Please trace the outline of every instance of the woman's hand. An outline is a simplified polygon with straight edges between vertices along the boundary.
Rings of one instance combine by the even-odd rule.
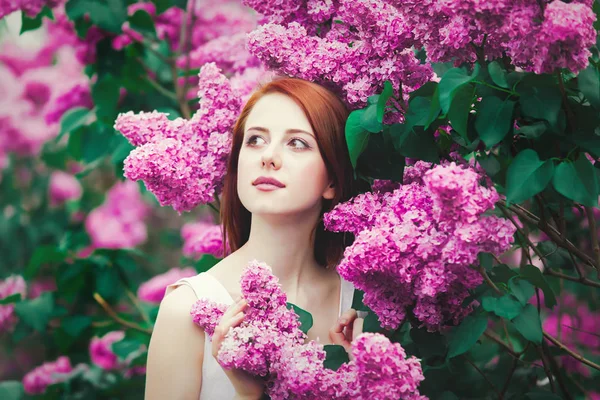
[[[261,398],[264,392],[264,384],[260,379],[255,377],[244,371],[234,368],[230,369],[222,368],[234,387],[236,394],[235,400],[257,400]],[[244,319],[247,306],[246,300],[242,298],[238,298],[236,302],[231,305],[221,318],[219,325],[215,328],[212,340],[212,355],[218,361],[217,355],[224,339],[230,328],[238,326]]]
[[[353,359],[351,348],[351,342],[362,333],[364,318],[358,318],[357,310],[353,309],[350,309],[342,314],[334,326],[330,329],[329,333],[330,339],[334,344],[343,346],[348,354],[351,360]]]

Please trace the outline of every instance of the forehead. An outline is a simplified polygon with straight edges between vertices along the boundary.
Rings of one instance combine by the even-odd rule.
[[[286,95],[279,93],[269,93],[258,100],[248,115],[245,125],[245,129],[255,126],[263,127],[272,131],[284,131],[288,129],[301,129],[312,133],[311,125],[303,111],[297,103]]]

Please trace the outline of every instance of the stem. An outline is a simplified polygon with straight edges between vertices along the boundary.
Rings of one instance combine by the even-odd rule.
[[[96,301],[105,311],[110,317],[118,323],[126,327],[151,335],[152,331],[151,329],[147,329],[125,320],[118,316],[118,315],[102,297],[99,293],[94,293],[93,296]]]
[[[573,351],[561,342],[552,336],[545,332],[543,334],[545,338],[561,349],[568,353],[569,355],[582,363],[600,371],[600,365],[597,364],[587,359],[581,355]]]
[[[596,263],[598,276],[600,279],[600,244],[598,240],[598,236],[595,217],[594,216],[592,207],[586,206],[585,205],[585,209],[588,220],[591,237],[593,251],[595,255],[596,259]]]
[[[148,315],[142,307],[137,298],[132,292],[130,289],[126,289],[126,293],[128,297],[134,306],[139,312],[142,317],[147,324],[152,325],[152,324]]]
[[[474,363],[465,356],[464,355],[464,359],[481,375],[487,382],[492,389],[501,396],[501,395],[497,387],[494,385],[480,368],[475,365],[477,364]]]
[[[563,394],[567,400],[571,400],[572,398],[567,389],[563,380],[559,366],[557,364],[555,359],[551,356],[549,347],[546,343],[542,343],[542,348],[544,353],[547,354],[550,365],[555,374],[558,383]]]
[[[511,340],[510,341],[510,337],[507,326],[506,322],[503,317],[501,320],[503,327],[504,332],[506,336],[506,340],[511,350],[514,351],[514,347]]]
[[[562,72],[563,71],[559,70],[557,72],[558,81],[560,90],[562,97],[563,104],[565,108],[567,116],[567,121],[569,128],[573,129],[573,125],[572,122],[574,119],[574,115],[568,103],[568,99],[564,85],[563,77]]]
[[[514,205],[507,208],[521,218],[522,220],[538,227],[542,231],[559,246],[571,252],[586,263],[598,270],[594,260],[582,251],[577,248],[574,244],[564,237],[552,226],[546,223],[542,223],[538,217],[519,206]],[[501,206],[506,207],[506,203],[502,200],[497,203]]]
[[[477,80],[474,80],[473,83],[474,83],[489,87],[499,91],[505,92],[517,97],[520,95],[516,92],[497,86],[489,84],[486,82],[481,81]]]
[[[537,349],[543,364],[544,370],[549,380],[550,385],[553,393],[556,393],[556,387],[555,389],[554,379],[546,360],[545,356],[542,350],[539,346],[536,346],[536,350]]]
[[[479,273],[481,274],[485,281],[497,294],[502,295],[503,293],[495,284],[490,278],[485,269],[483,266],[479,265],[478,268]]]
[[[529,238],[518,225],[511,215],[510,215],[505,207],[501,204],[499,204],[499,207],[502,212],[513,224],[516,228],[519,233],[524,239],[527,244],[536,254],[540,259],[544,266],[544,269],[548,269],[547,268],[545,261],[542,255],[536,247]],[[533,264],[529,251],[526,251],[527,255],[529,258],[531,264]]]
[[[593,287],[600,288],[600,283],[598,282],[592,281],[584,277],[579,278],[560,273],[549,269],[544,271],[545,274],[559,278],[571,281],[578,282],[584,285]]]
[[[509,372],[509,374],[505,383],[499,395],[499,399],[503,399],[505,394],[508,389],[511,380],[518,365],[519,358],[515,358],[514,360],[513,358],[513,363]]]

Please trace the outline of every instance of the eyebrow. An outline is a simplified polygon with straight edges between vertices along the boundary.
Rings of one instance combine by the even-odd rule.
[[[316,139],[313,134],[303,130],[299,129],[289,129],[284,132],[287,134],[292,134],[303,133],[311,136]],[[261,127],[252,127],[247,129],[247,131],[254,130],[255,130],[266,133],[270,133],[270,132],[267,128]]]

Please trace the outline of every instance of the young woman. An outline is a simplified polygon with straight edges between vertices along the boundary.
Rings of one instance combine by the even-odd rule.
[[[325,231],[322,222],[323,213],[355,194],[353,174],[344,134],[344,129],[348,111],[336,95],[320,85],[299,79],[279,77],[258,89],[247,102],[233,130],[233,144],[223,191],[221,209],[223,228],[232,252],[207,272],[179,281],[168,287],[160,308],[149,348],[145,399],[179,399],[202,400],[259,399],[264,391],[261,381],[239,370],[226,370],[219,365],[216,358],[220,345],[229,328],[240,324],[244,317],[245,301],[240,298],[241,290],[239,284],[241,273],[250,260],[256,259],[271,266],[290,302],[312,313],[314,323],[308,334],[308,340],[319,340],[325,344],[339,344],[349,348],[350,341],[362,331],[362,321],[351,307],[354,287],[340,277],[335,269],[342,256],[345,244],[343,235]],[[189,312],[192,305],[201,296],[230,305],[211,339],[193,323]]]

